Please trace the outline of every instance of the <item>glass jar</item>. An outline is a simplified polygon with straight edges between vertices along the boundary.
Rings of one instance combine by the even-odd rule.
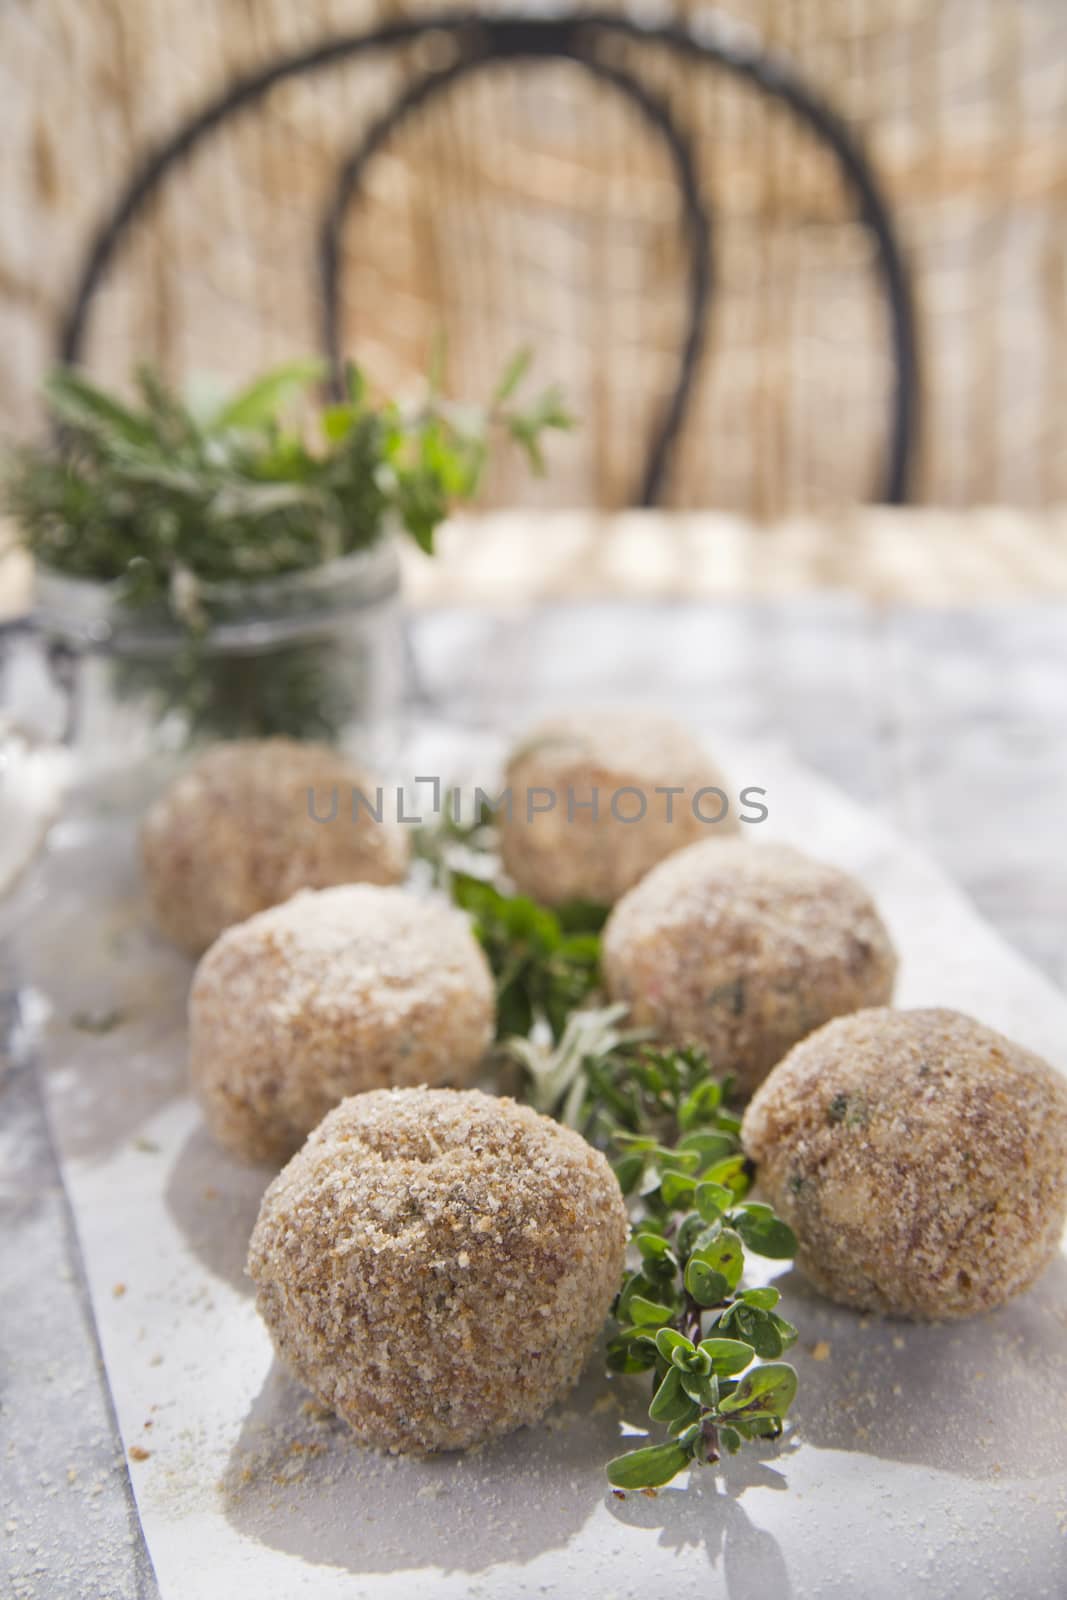
[[[34,624],[45,646],[52,676],[67,695],[67,737],[83,777],[148,758],[174,756],[193,744],[221,739],[285,736],[330,743],[376,766],[388,765],[400,740],[406,666],[397,551],[392,538],[384,538],[368,549],[310,569],[267,580],[222,582],[197,586],[196,603],[202,626],[191,632],[166,609],[131,608],[122,601],[117,584],[71,578],[51,570],[38,570]]]

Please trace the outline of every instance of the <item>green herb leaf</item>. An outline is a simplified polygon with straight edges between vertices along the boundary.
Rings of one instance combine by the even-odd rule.
[[[745,1244],[756,1253],[771,1259],[790,1259],[796,1254],[796,1237],[791,1228],[776,1215],[771,1207],[762,1203],[750,1202],[732,1218],[735,1227]]]
[[[644,1170],[644,1159],[638,1154],[631,1154],[623,1157],[615,1163],[613,1169],[624,1197],[630,1195],[636,1187]]]
[[[753,1288],[740,1291],[738,1298],[747,1304],[766,1310],[771,1310],[777,1305],[780,1299],[780,1293],[776,1288],[769,1286],[760,1288]]]
[[[742,1198],[750,1183],[746,1169],[745,1157],[742,1153],[738,1153],[710,1166],[702,1175],[704,1181],[710,1182],[729,1188],[735,1200]]]
[[[668,1427],[669,1434],[676,1439],[679,1444],[687,1446],[693,1451],[702,1430],[702,1422],[697,1404],[690,1407],[689,1417],[681,1417],[671,1422]]]
[[[702,1218],[709,1222],[718,1220],[733,1203],[734,1199],[732,1190],[720,1184],[704,1180],[698,1183],[694,1191],[693,1202]]]
[[[613,1459],[607,1466],[608,1481],[615,1487],[632,1490],[659,1487],[669,1482],[689,1465],[693,1455],[688,1447],[677,1443],[642,1448]]]
[[[754,1368],[742,1378],[733,1392],[720,1400],[720,1411],[731,1414],[749,1412],[772,1415],[781,1419],[786,1414],[796,1394],[797,1376],[794,1367],[784,1363],[769,1363]]]
[[[718,1381],[714,1372],[700,1373],[680,1371],[679,1376],[682,1389],[699,1410],[715,1411],[718,1401]]]
[[[798,1336],[798,1331],[794,1325],[773,1311],[768,1314],[778,1332],[782,1342],[783,1349],[789,1348],[796,1340]]]
[[[743,1270],[744,1256],[742,1241],[737,1232],[730,1228],[723,1228],[710,1243],[700,1246],[696,1254],[697,1258],[725,1278],[731,1290],[737,1287]]]
[[[727,1328],[741,1340],[749,1344],[757,1355],[764,1358],[775,1358],[783,1352],[783,1342],[772,1314],[759,1308],[740,1302],[736,1302],[719,1322],[720,1327]]]
[[[687,1134],[680,1140],[677,1149],[682,1150],[695,1150],[700,1158],[700,1169],[705,1170],[736,1153],[736,1137],[732,1134],[699,1130]]]
[[[657,1352],[666,1360],[672,1360],[675,1352],[692,1353],[696,1347],[687,1337],[675,1329],[664,1327],[656,1333],[655,1340]]]
[[[669,1322],[672,1314],[670,1307],[649,1300],[639,1295],[634,1295],[628,1303],[628,1312],[634,1323],[640,1326],[659,1326]]]
[[[666,1172],[663,1177],[660,1187],[664,1204],[671,1208],[691,1203],[695,1195],[696,1185],[693,1179],[682,1173],[674,1172]]]
[[[691,1258],[686,1267],[684,1279],[686,1289],[699,1306],[710,1307],[720,1304],[728,1295],[730,1286],[726,1277],[699,1258]]]
[[[633,1241],[644,1259],[648,1262],[669,1267],[673,1270],[677,1269],[678,1263],[669,1243],[662,1235],[640,1229],[633,1236]]]
[[[86,431],[108,433],[130,445],[143,447],[153,442],[154,432],[152,422],[95,385],[80,372],[70,368],[53,371],[45,380],[43,387],[44,395],[55,420]]]
[[[622,1374],[645,1372],[656,1365],[656,1355],[654,1347],[644,1338],[630,1338],[620,1335],[609,1341],[606,1350],[606,1363],[610,1371]]]
[[[221,407],[215,416],[212,425],[217,432],[235,429],[259,429],[276,418],[284,406],[325,377],[325,363],[312,359],[291,362],[270,371],[255,380]]]
[[[683,1130],[692,1129],[703,1123],[712,1119],[718,1110],[722,1100],[722,1085],[716,1080],[710,1079],[698,1085],[682,1102],[678,1111],[678,1125]]]
[[[712,1337],[701,1341],[699,1348],[709,1356],[714,1372],[721,1377],[732,1377],[746,1368],[752,1363],[752,1351],[746,1343],[734,1339]]]
[[[682,1375],[676,1367],[670,1366],[649,1407],[648,1414],[651,1420],[668,1423],[682,1417],[690,1418],[693,1410],[692,1401],[682,1386]]]
[[[583,1073],[586,1054],[603,1055],[620,1041],[617,1023],[626,1008],[608,1007],[581,1022],[579,1009],[599,982],[599,939],[595,933],[565,934],[555,913],[524,896],[506,896],[485,881],[458,871],[451,878],[452,897],[458,905],[472,915],[475,928],[497,982],[497,1032],[500,1039],[526,1036],[539,1019],[548,1022],[554,1040],[560,1044],[573,1012],[577,1030],[570,1045],[555,1057],[545,1056],[542,1062],[543,1091],[534,1098],[539,1109],[550,1114],[557,1111],[577,1076]],[[536,1072],[536,1056],[524,1050],[522,1062]]]

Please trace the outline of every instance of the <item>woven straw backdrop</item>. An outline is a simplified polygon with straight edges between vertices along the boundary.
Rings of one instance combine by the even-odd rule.
[[[627,103],[571,66],[547,64],[481,74],[419,114],[376,161],[368,195],[346,226],[344,291],[346,342],[378,384],[405,391],[424,367],[437,330],[448,331],[450,388],[477,398],[516,344],[534,344],[539,376],[560,379],[585,425],[555,449],[552,481],[530,489],[511,466],[496,473],[491,499],[622,505],[635,484],[653,413],[673,381],[685,301],[678,201],[666,156]],[[729,0],[721,8],[782,52],[861,129],[890,199],[916,278],[924,400],[918,499],[945,504],[1067,500],[1067,8],[1052,0]],[[854,224],[831,158],[750,90],[678,59],[620,49],[620,61],[647,74],[694,134],[705,191],[715,210],[718,284],[698,398],[670,487],[670,504],[738,508],[760,516],[867,498],[884,444],[888,367],[884,314],[865,233]],[[54,329],[87,235],[141,149],[239,71],[335,32],[434,7],[331,0],[15,0],[0,9],[0,428],[22,432],[36,425],[35,387],[51,356]],[[88,355],[92,371],[117,380],[147,354],[177,376],[206,371],[237,377],[316,346],[314,242],[340,159],[410,73],[433,56],[432,42],[393,61],[343,65],[284,87],[204,144],[127,244],[93,312]]]

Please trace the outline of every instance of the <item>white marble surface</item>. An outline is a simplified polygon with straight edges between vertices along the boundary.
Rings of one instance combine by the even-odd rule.
[[[962,613],[876,613],[857,603],[814,599],[802,602],[721,606],[561,607],[525,617],[429,612],[417,624],[418,655],[430,699],[475,729],[513,723],[561,698],[655,700],[735,736],[774,738],[900,826],[944,863],[1014,943],[1061,984],[1067,974],[1067,866],[1059,840],[1067,764],[1062,725],[1067,696],[1067,610],[1055,606]],[[57,1597],[152,1595],[155,1582],[138,1538],[63,1196],[58,1186],[32,1073],[11,1056],[0,1089],[5,1129],[1,1338],[7,1363],[2,1505],[8,1528],[0,1549],[12,1594]],[[773,1517],[751,1520],[736,1498],[709,1513],[709,1537],[723,1545],[726,1577],[754,1561],[774,1593]],[[688,1536],[670,1511],[656,1541],[671,1548]],[[951,1535],[965,1549],[966,1527]]]

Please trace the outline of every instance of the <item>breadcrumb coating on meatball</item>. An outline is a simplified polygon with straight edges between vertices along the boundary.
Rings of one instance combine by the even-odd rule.
[[[192,1083],[213,1134],[235,1153],[248,1160],[283,1161],[290,1156],[323,1115],[347,1095],[382,1086],[470,1082],[493,1036],[495,993],[489,966],[465,916],[444,902],[424,899],[401,888],[352,885],[303,893],[226,931],[202,959],[195,976],[190,999],[190,1062]]]
[[[849,874],[784,845],[745,845],[736,840],[696,844],[661,863],[619,902],[603,930],[603,969],[612,998],[629,1003],[632,1022],[677,1045],[696,1044],[707,1051],[715,1073],[735,1073],[741,1091],[749,1094],[794,1043],[834,1016],[890,1000],[897,962],[889,936],[865,888]]]
[[[754,1096],[744,1118],[742,1137],[747,1154],[758,1164],[759,1184],[799,1237],[798,1264],[815,1286],[842,1304],[918,1319],[960,1318],[993,1308],[1028,1287],[1056,1254],[1067,1217],[1067,1081],[1041,1059],[971,1018],[952,1011],[871,1009],[831,1022],[793,1049]]]
[[[499,817],[501,855],[506,869],[521,891],[550,906],[578,900],[611,905],[659,861],[698,839],[721,838],[738,832],[738,822],[723,777],[688,729],[660,714],[632,708],[554,716],[536,725],[524,737],[508,759],[505,780],[513,795],[511,813]],[[556,797],[552,810],[528,812],[528,797],[541,789]],[[696,801],[705,821],[693,809],[694,796],[711,788],[724,792],[730,809],[716,822],[723,802],[709,793]],[[548,803],[543,796],[534,796],[535,808]],[[669,797],[661,791],[668,787],[681,791]],[[595,789],[597,812],[591,809]]]
[[[191,955],[199,955],[228,927],[285,900],[302,888],[320,888],[348,882],[395,883],[405,878],[410,854],[407,830],[386,815],[377,823],[366,805],[351,803],[354,790],[375,801],[376,780],[328,747],[278,738],[264,741],[236,741],[212,746],[183,772],[153,804],[143,822],[140,841],[143,872],[153,915],[163,934]],[[338,815],[328,822],[315,817],[330,817],[335,791]]]
[[[282,1362],[366,1444],[395,1453],[462,1449],[536,1421],[573,1385],[585,1364],[619,1286],[628,1233],[627,1213],[611,1166],[580,1135],[513,1101],[473,1091],[417,1089],[370,1092],[348,1099],[329,1114],[266,1192],[250,1246],[248,1270],[258,1287],[257,1302]]]

